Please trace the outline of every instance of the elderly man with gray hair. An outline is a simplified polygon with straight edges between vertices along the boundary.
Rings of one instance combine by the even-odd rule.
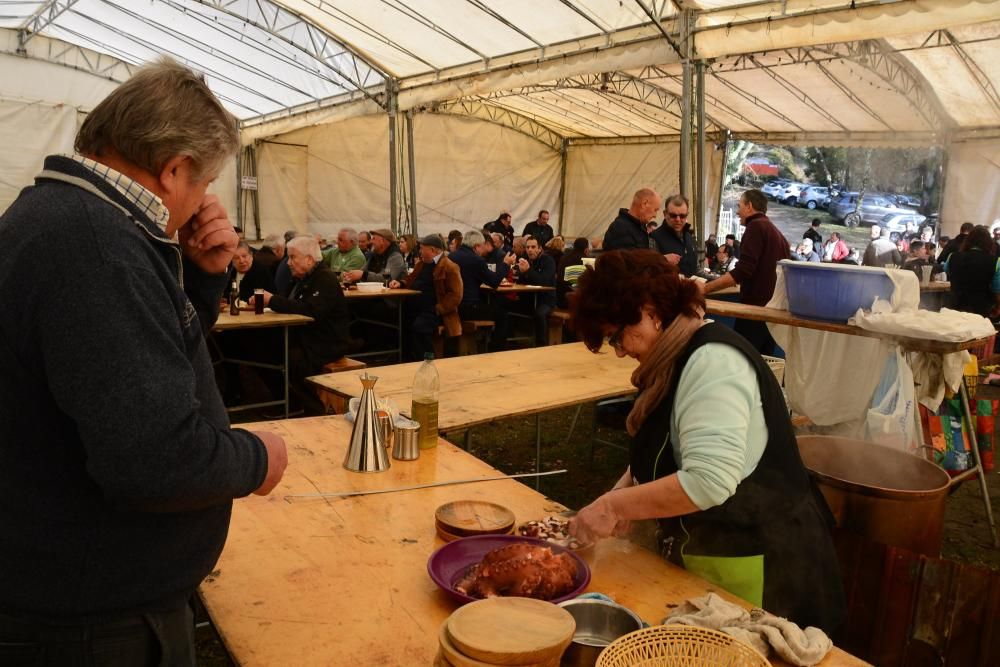
[[[359,270],[363,268],[367,260],[365,255],[358,246],[359,233],[352,228],[343,228],[338,233],[335,247],[324,253],[322,261],[337,274],[348,271]]]
[[[296,394],[308,414],[323,414],[324,410],[313,390],[306,385],[305,378],[321,372],[325,364],[339,359],[359,346],[359,342],[352,339],[349,330],[350,316],[347,303],[338,278],[331,269],[322,263],[322,253],[316,238],[309,236],[298,236],[287,244],[288,265],[295,282],[288,297],[264,291],[263,295],[264,305],[277,312],[304,315],[315,319],[312,323],[292,329],[289,354],[289,377]]]
[[[265,238],[260,249],[254,254],[254,261],[256,265],[261,266],[267,269],[273,278],[277,266],[285,255],[285,242],[283,237],[273,234]]]
[[[205,191],[239,147],[236,121],[197,74],[169,58],[142,67],[91,111],[77,133],[74,155],[49,155],[36,179],[0,218],[0,301],[12,307],[0,325],[0,397],[6,408],[0,418],[0,523],[4,528],[0,560],[0,664],[192,665],[195,661],[190,601],[202,579],[213,569],[226,540],[233,498],[268,493],[279,483],[287,461],[284,441],[276,434],[231,428],[215,379],[205,337],[216,321],[229,263],[239,242],[223,206]]]

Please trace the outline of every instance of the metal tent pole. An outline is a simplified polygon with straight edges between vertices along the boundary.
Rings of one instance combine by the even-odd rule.
[[[683,66],[681,108],[682,114],[681,125],[679,168],[679,189],[682,196],[690,197],[690,190],[689,186],[690,178],[691,132],[692,110],[691,106],[692,96],[692,67],[690,61],[684,61]]]
[[[706,179],[707,173],[705,161],[706,124],[705,101],[705,61],[697,61],[696,66],[696,84],[697,133],[696,154],[696,184],[695,191],[697,206],[697,214],[696,223],[693,227],[696,247],[700,247],[707,227],[707,203],[706,198],[707,184]]]
[[[566,208],[566,183],[568,148],[568,143],[567,139],[563,138],[560,150],[561,165],[560,174],[559,207],[559,214],[557,231],[559,235],[563,235],[565,230],[564,224]]]
[[[388,144],[389,156],[389,185],[390,207],[390,227],[394,232],[398,232],[398,194],[396,144],[397,138],[397,100],[398,88],[397,83],[393,78],[386,81],[387,91],[387,107],[389,126]]]
[[[408,175],[409,183],[410,223],[409,233],[417,237],[417,209],[415,179],[415,161],[413,127],[413,109],[408,109],[405,115],[405,123],[407,139]]]

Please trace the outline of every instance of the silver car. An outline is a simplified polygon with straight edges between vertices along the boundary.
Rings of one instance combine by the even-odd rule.
[[[903,210],[896,213],[886,213],[878,224],[884,229],[890,229],[890,239],[895,242],[904,234],[908,231],[908,226],[911,228],[910,231],[919,232],[920,227],[928,218],[911,210]]]
[[[813,210],[819,207],[823,207],[825,202],[829,201],[830,191],[828,187],[820,186],[809,186],[802,189],[797,200],[797,206],[806,208]]]
[[[800,192],[808,186],[807,184],[793,182],[787,185],[780,195],[777,196],[778,201],[787,205],[793,205],[797,202]]]
[[[912,211],[897,206],[888,196],[877,193],[866,193],[859,208],[857,204],[859,193],[843,193],[839,199],[829,205],[830,215],[838,222],[842,222],[848,227],[856,227],[863,222],[867,224],[878,224],[887,213],[906,213]]]
[[[761,192],[770,199],[775,199],[779,197],[788,183],[788,181],[784,179],[776,179],[767,183],[761,188]]]

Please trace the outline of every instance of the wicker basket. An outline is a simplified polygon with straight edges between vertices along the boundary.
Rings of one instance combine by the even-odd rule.
[[[673,624],[654,626],[633,632],[618,639],[604,649],[597,660],[596,667],[769,667],[770,663],[753,648],[721,632],[703,628]]]
[[[779,386],[783,386],[785,366],[785,359],[765,355],[761,355],[777,379]]]

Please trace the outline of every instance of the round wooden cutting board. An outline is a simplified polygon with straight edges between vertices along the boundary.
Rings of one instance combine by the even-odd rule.
[[[554,604],[529,598],[511,597],[497,597],[474,602],[457,609],[446,622],[447,633],[452,645],[463,655],[493,665],[532,665],[557,661],[572,639],[576,627],[575,620],[569,612]]]
[[[515,516],[512,511],[498,504],[479,500],[461,500],[448,503],[438,507],[435,513],[436,525],[445,532],[453,536],[460,537],[489,534],[505,534],[512,531],[515,523]]]

